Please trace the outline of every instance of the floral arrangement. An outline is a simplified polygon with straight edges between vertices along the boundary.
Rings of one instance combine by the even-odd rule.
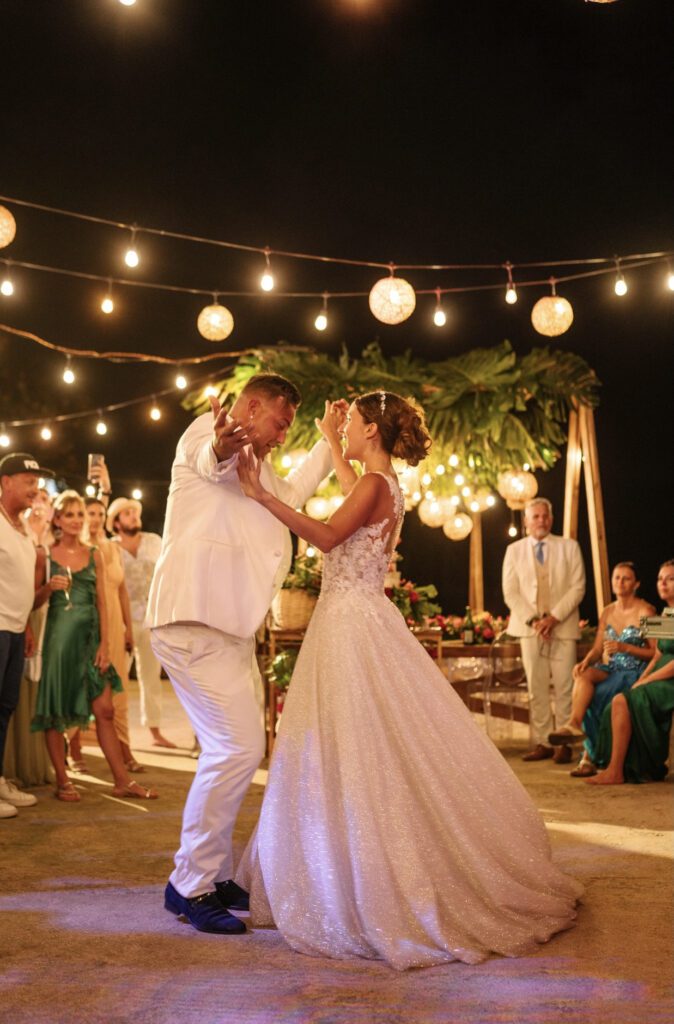
[[[283,693],[287,690],[291,680],[295,665],[299,652],[299,648],[287,648],[278,653],[265,672],[267,677],[275,686],[277,690]]]
[[[432,601],[437,595],[437,588],[433,585],[418,586],[409,581],[401,580],[400,584],[385,588],[385,593],[401,612],[410,626],[425,626],[428,620],[442,612],[440,606]]]
[[[506,630],[508,619],[501,616],[495,616],[485,611],[472,613],[474,636],[474,643],[479,644],[486,644],[491,643]],[[440,626],[443,632],[443,639],[450,640],[461,640],[465,626],[465,616],[436,614],[428,624]]]
[[[287,575],[282,585],[282,589],[303,590],[312,595],[316,596],[320,593],[322,574],[318,556],[296,555],[291,572]]]

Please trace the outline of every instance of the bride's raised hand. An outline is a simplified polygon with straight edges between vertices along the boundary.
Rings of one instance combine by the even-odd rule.
[[[257,501],[263,501],[268,492],[262,485],[260,479],[262,460],[258,460],[250,449],[242,449],[239,453],[237,464],[237,470],[242,490],[247,496]]]
[[[348,406],[344,399],[333,403],[326,399],[324,414],[322,418],[316,418],[315,423],[317,427],[323,435],[329,441],[335,441],[339,442],[339,431],[345,419]]]

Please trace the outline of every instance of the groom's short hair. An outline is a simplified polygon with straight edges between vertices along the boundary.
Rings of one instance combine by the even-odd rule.
[[[245,395],[256,393],[261,394],[270,399],[275,399],[282,396],[288,404],[294,407],[301,405],[302,397],[300,391],[292,382],[280,375],[268,373],[252,375],[240,394]]]

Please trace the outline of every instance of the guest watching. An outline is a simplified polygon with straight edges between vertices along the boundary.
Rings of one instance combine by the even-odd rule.
[[[629,690],[643,672],[654,651],[655,642],[645,640],[640,633],[640,618],[655,614],[654,607],[637,596],[639,582],[633,562],[621,562],[614,567],[611,580],[612,589],[616,599],[604,609],[600,619],[594,644],[584,659],[574,667],[571,717],[559,730],[550,734],[549,741],[552,745],[567,744],[584,739],[584,750],[580,763],[570,774],[576,777],[588,777],[595,774],[595,747],[603,711],[616,694]]]
[[[503,564],[503,594],[511,613],[508,632],[519,637],[529,693],[530,724],[533,747],[524,757],[524,761],[537,761],[552,757],[558,763],[568,763],[572,758],[571,745],[565,744],[554,749],[547,741],[553,727],[549,684],[554,685],[556,721],[561,724],[568,721],[571,711],[572,672],[576,657],[576,642],[580,635],[578,608],[585,592],[585,573],[580,549],[577,541],[550,534],[553,518],[551,502],[544,498],[535,498],[525,506],[524,521],[528,536],[508,546]]]
[[[51,471],[39,466],[37,460],[27,453],[12,453],[4,456],[0,462],[0,820],[16,817],[17,809],[34,805],[37,799],[31,794],[21,792],[13,783],[7,781],[2,773],[6,738],[10,719],[18,703],[24,664],[24,656],[33,654],[33,637],[26,624],[35,599],[37,551],[24,523],[23,515],[37,497],[39,476],[54,476]]]
[[[126,586],[130,601],[133,637],[133,651],[140,692],[141,724],[149,728],[154,746],[172,748],[176,745],[163,736],[160,730],[162,695],[161,668],[152,650],[150,628],[145,624],[149,592],[155,566],[161,550],[161,537],[154,533],[142,531],[142,505],[138,500],[121,497],[111,502],[106,523],[108,532],[114,534],[113,540],[118,543],[122,556]]]
[[[674,710],[674,639],[659,639],[652,659],[639,679],[628,692],[618,694],[603,714],[597,743],[596,762],[605,769],[586,781],[589,783],[603,785],[660,781],[666,776],[672,714]],[[668,608],[674,608],[674,560],[669,560],[660,567],[657,582],[658,594]]]
[[[59,495],[54,504],[54,526],[59,536],[51,550],[36,597],[36,605],[50,599],[43,648],[43,668],[31,730],[43,732],[56,777],[56,797],[64,802],[79,802],[81,796],[66,775],[63,733],[73,725],[86,726],[93,712],[99,742],[114,777],[113,795],[123,798],[155,798],[158,794],[131,781],[124,765],[121,748],[114,727],[111,691],[121,689],[121,681],[110,661],[108,650],[108,629],[102,556],[80,540],[85,518],[84,500],[74,491],[68,490]]]

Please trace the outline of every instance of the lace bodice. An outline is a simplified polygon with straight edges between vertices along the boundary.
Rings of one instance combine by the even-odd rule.
[[[366,591],[372,593],[383,593],[385,576],[391,555],[401,528],[404,512],[404,501],[397,481],[387,474],[377,473],[386,480],[390,489],[393,503],[392,515],[376,523],[361,527],[343,542],[325,555],[323,569],[321,594],[354,591]],[[395,520],[391,526],[391,517]]]

